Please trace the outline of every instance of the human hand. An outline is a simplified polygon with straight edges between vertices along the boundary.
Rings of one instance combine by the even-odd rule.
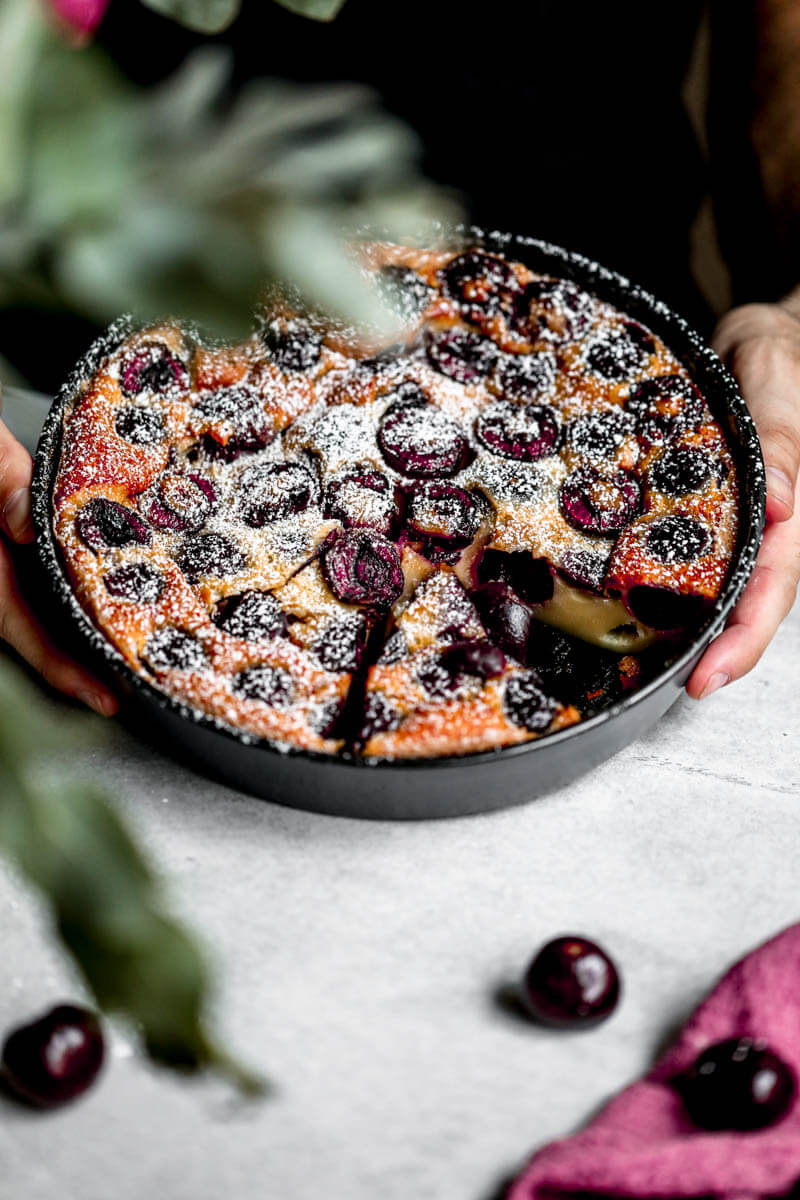
[[[800,287],[778,304],[749,304],[732,310],[720,320],[711,343],[736,377],[759,433],[766,469],[767,500],[765,533],[752,575],[722,634],[711,643],[687,682],[687,692],[693,699],[702,699],[729,682],[740,678],[754,667],[794,603],[800,574],[800,488],[797,481],[800,464]]]
[[[30,488],[33,462],[26,451],[0,420],[0,529],[4,535],[0,540],[0,638],[11,646],[55,689],[79,700],[101,715],[110,716],[117,710],[118,704],[112,693],[91,674],[57,648],[47,632],[28,607],[23,594],[9,542],[21,545],[33,542],[34,534],[31,519]]]

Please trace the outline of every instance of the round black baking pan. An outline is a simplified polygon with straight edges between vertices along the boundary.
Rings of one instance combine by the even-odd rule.
[[[674,703],[705,648],[723,626],[752,570],[763,530],[766,492],[762,457],[756,431],[733,377],[701,338],[676,313],[630,281],[577,254],[537,240],[471,229],[461,231],[454,245],[480,245],[526,263],[533,271],[569,279],[653,329],[689,371],[723,429],[736,467],[740,493],[740,528],[732,567],[719,600],[689,643],[654,679],[613,706],[575,726],[531,742],[490,751],[412,761],[346,760],[297,749],[285,750],[226,725],[156,689],[132,669],[91,620],[74,595],[53,534],[51,493],[59,465],[62,414],[80,386],[132,326],[124,319],[116,323],[79,364],[51,406],[36,452],[33,486],[33,510],[38,554],[50,591],[68,615],[68,625],[77,633],[83,658],[110,679],[123,699],[122,716],[141,733],[196,769],[250,793],[285,804],[328,814],[367,818],[419,819],[470,814],[523,802],[563,786],[588,771],[649,728]]]

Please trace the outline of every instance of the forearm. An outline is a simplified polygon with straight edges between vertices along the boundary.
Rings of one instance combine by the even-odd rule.
[[[711,156],[711,183],[721,247],[732,271],[736,301],[777,300],[800,281],[800,0],[714,0],[712,7],[712,56],[709,104],[709,140]]]

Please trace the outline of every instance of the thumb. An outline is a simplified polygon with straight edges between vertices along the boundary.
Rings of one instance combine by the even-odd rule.
[[[30,489],[32,474],[32,461],[29,454],[10,432],[4,423],[0,420],[0,528],[13,541],[19,543],[31,542],[34,537],[31,515]]]
[[[785,521],[793,515],[795,489],[800,469],[800,416],[796,398],[800,390],[800,321],[774,306],[752,305],[732,312],[718,325],[713,342],[720,355],[727,358],[758,431],[766,469],[767,503],[767,519],[773,522]]]

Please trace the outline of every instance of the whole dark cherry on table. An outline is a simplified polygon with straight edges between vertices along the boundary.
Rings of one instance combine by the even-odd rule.
[[[547,943],[537,954],[526,971],[521,988],[521,1002],[530,1015],[543,1024],[566,1029],[590,1028],[606,1019],[616,1007],[620,993],[620,979],[613,961],[601,947],[583,936],[562,936]]]
[[[677,1077],[673,1082],[693,1123],[700,1128],[711,1131],[729,1130],[754,1131],[773,1125],[784,1118],[797,1097],[797,1081],[793,1071],[764,1042],[748,1037],[738,1037],[715,1043],[702,1052],[688,1071]]]
[[[66,1004],[57,1006],[33,1022],[13,1030],[4,1043],[2,1054],[2,1076],[9,1089],[26,1101],[41,1108],[52,1108],[75,1099],[90,1087],[99,1071],[104,1059],[104,1039],[97,1016],[84,1008]]]

